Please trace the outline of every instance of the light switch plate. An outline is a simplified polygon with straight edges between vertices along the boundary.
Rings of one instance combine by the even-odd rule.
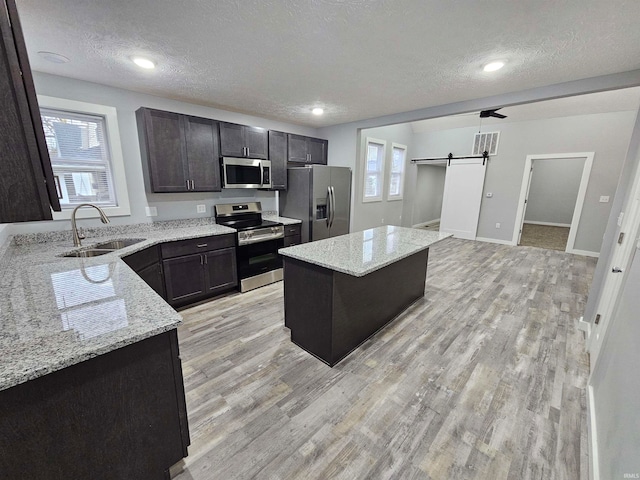
[[[150,217],[154,217],[158,215],[157,208],[158,207],[147,207],[149,206],[145,207],[146,216]]]
[[[206,213],[206,205],[202,204],[198,205],[197,206],[197,213]]]
[[[609,196],[600,196],[599,202],[601,203],[605,203],[609,202]]]

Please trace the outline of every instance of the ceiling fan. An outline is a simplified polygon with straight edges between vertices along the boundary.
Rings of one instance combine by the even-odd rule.
[[[492,117],[502,119],[507,118],[507,116],[496,112],[502,108],[502,107],[494,109],[484,110],[480,112],[480,118],[485,118]]]

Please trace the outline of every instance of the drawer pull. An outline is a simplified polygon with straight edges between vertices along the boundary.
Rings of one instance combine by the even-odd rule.
[[[199,248],[203,248],[208,246],[208,244],[204,243],[206,244],[197,244],[198,249]]]

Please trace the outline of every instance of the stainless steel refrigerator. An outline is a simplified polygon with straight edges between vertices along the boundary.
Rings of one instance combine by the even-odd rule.
[[[312,166],[288,168],[288,186],[286,191],[280,192],[279,197],[279,212],[281,216],[302,220],[302,227],[301,238],[302,242],[313,241],[349,233],[351,190],[351,169],[346,167],[333,167],[321,165],[310,165]]]

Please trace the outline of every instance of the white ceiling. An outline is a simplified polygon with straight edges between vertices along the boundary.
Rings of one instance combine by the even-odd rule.
[[[17,0],[32,66],[35,70],[314,127],[331,125],[596,76],[640,69],[640,0],[496,0],[486,1],[452,0]],[[143,71],[131,63],[129,57],[142,54],[154,59],[159,67],[153,72]],[[70,57],[70,63],[58,65],[39,58],[37,51],[51,51]],[[493,74],[482,73],[481,66],[494,59],[506,59],[507,67]],[[321,117],[311,116],[310,108],[322,105],[327,113]]]
[[[497,126],[507,123],[581,115],[628,111],[637,112],[640,108],[640,87],[630,88],[544,101],[502,108],[497,113],[507,115],[507,119],[487,118],[480,119],[479,112],[464,114],[411,122],[411,126],[414,133],[420,133],[468,127],[484,127]]]

